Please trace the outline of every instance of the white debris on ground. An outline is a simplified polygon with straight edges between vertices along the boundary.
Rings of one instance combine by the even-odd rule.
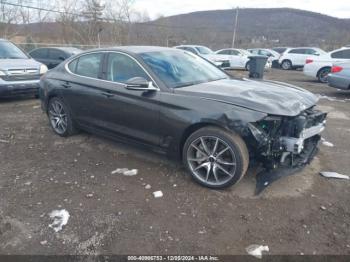
[[[323,141],[322,143],[324,146],[333,147],[334,147],[334,143],[333,145],[332,143],[327,141]]]
[[[145,189],[151,189],[151,185],[147,184],[145,187]]]
[[[341,179],[345,179],[349,180],[350,178],[348,175],[344,175],[334,172],[320,172],[321,175],[327,178],[334,178]]]
[[[10,141],[2,139],[0,139],[0,142],[3,143],[10,143]]]
[[[340,100],[334,97],[329,97],[325,95],[320,95],[320,94],[316,96],[320,99],[324,99],[332,102],[346,102],[346,100]]]
[[[323,145],[326,146],[330,147],[334,147],[334,144],[328,141],[322,137],[321,140]]]
[[[154,193],[153,191],[153,195],[156,199],[157,198],[163,197],[163,195],[162,191],[155,191]]]
[[[65,226],[68,222],[70,216],[67,210],[63,209],[61,210],[56,210],[52,211],[49,215],[51,219],[54,219],[53,223],[49,225],[50,228],[54,228],[53,229],[56,233],[62,230],[63,226]]]
[[[111,172],[111,174],[122,174],[126,176],[134,176],[138,174],[138,170],[137,169],[133,169],[129,170],[128,168],[119,168]]]
[[[247,253],[250,255],[260,259],[262,258],[262,252],[269,252],[269,247],[267,246],[265,246],[253,244],[253,245],[248,246],[246,249]]]

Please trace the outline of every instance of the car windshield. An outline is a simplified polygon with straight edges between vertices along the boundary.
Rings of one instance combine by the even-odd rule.
[[[281,55],[279,53],[274,50],[270,49],[267,49],[266,51],[271,53],[274,57],[278,57]]]
[[[0,59],[27,59],[28,57],[24,52],[12,43],[10,42],[4,41],[0,41]]]
[[[188,52],[178,50],[150,52],[140,54],[144,61],[161,80],[170,88],[177,88],[197,84],[229,78],[230,77],[213,65],[205,60]]]
[[[204,55],[213,54],[214,52],[210,49],[206,47],[201,46],[198,46],[194,48],[201,54]]]

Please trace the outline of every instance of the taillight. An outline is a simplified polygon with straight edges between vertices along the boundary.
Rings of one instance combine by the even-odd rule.
[[[314,61],[311,59],[306,59],[306,64],[312,63]]]
[[[331,73],[337,73],[342,71],[343,69],[343,67],[339,66],[333,66],[331,69]]]

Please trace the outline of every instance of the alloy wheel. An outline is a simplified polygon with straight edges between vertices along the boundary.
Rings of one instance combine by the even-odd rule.
[[[285,70],[289,70],[291,67],[291,63],[288,61],[284,61],[282,64],[282,68]]]
[[[233,178],[236,172],[236,167],[237,163],[235,154],[230,146],[220,138],[212,136],[201,136],[192,142],[188,148],[187,155],[187,161],[193,175],[205,184],[212,186],[219,186],[224,184]]]
[[[63,104],[59,101],[55,100],[50,103],[49,110],[48,112],[51,125],[55,132],[61,135],[65,133],[67,130],[68,125],[67,114],[65,111]]]
[[[319,74],[319,78],[320,82],[325,83],[327,83],[328,79],[328,75],[330,72],[330,70],[328,69],[323,69]]]

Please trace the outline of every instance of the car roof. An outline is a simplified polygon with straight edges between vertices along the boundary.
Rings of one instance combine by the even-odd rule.
[[[310,47],[291,47],[287,48],[288,50],[295,49],[322,49],[318,47],[312,47],[308,46]]]
[[[193,48],[198,47],[205,47],[207,46],[199,45],[177,45],[179,46],[175,46],[175,48],[178,47],[195,47]]]
[[[83,50],[73,47],[61,47],[57,46],[59,47],[40,47],[32,50],[31,52],[36,50],[47,49],[57,49],[68,52],[77,51],[81,51]]]
[[[87,51],[93,51],[95,52],[100,51],[104,52],[109,51],[120,51],[137,54],[149,52],[171,51],[177,50],[174,48],[165,47],[155,46],[118,46],[116,47],[101,48],[89,50]]]

